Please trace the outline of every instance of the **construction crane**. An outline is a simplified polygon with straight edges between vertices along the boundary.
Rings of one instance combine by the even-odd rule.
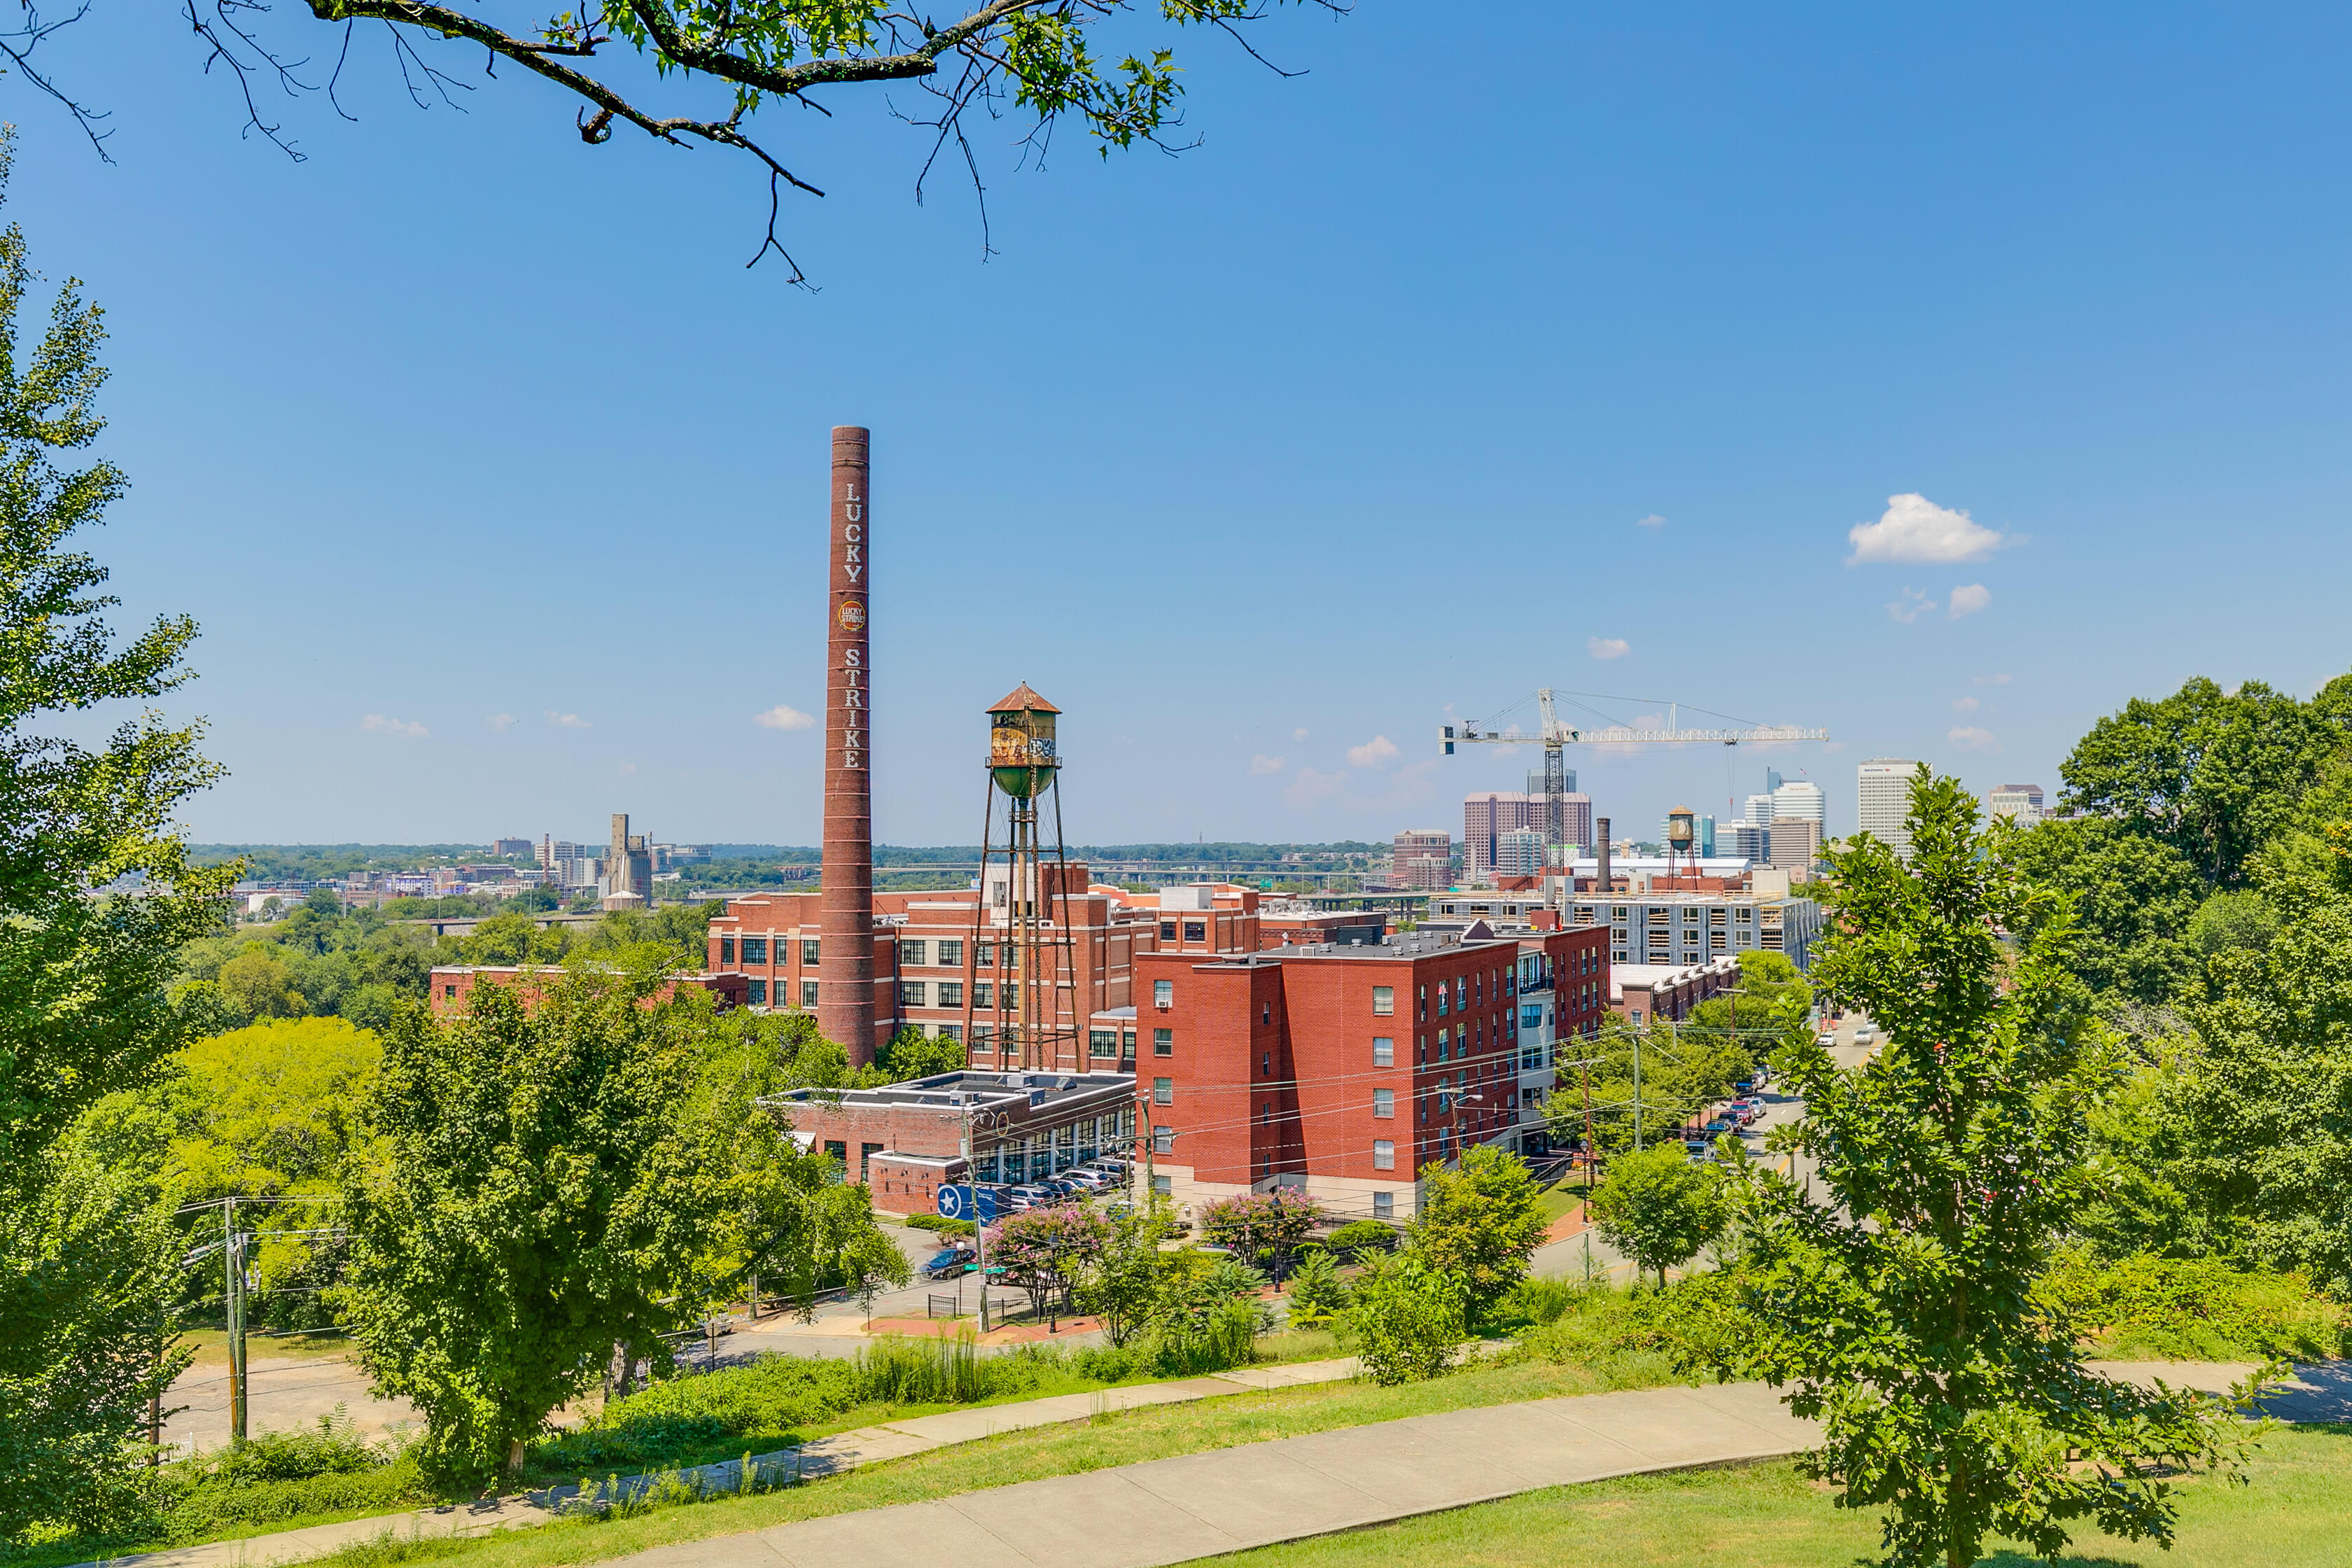
[[[1620,724],[1594,730],[1582,730],[1560,721],[1556,712],[1553,689],[1540,689],[1537,694],[1540,719],[1539,731],[1532,736],[1513,729],[1480,729],[1483,720],[1440,726],[1444,754],[1454,755],[1456,742],[1543,745],[1545,760],[1546,858],[1565,842],[1565,777],[1564,747],[1569,744],[1644,744],[1715,742],[1732,746],[1742,742],[1824,741],[1829,738],[1827,730],[1780,725],[1684,730],[1678,726],[1678,704],[1669,703],[1667,722],[1664,729],[1629,727]]]

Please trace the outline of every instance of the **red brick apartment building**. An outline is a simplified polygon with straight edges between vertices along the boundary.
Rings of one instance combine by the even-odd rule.
[[[1174,952],[1137,956],[1138,1027],[1147,1039],[1137,1068],[1138,1125],[1157,1185],[1182,1206],[1276,1185],[1304,1188],[1341,1215],[1403,1219],[1417,1212],[1417,1170],[1453,1160],[1474,1142],[1517,1143],[1530,1115],[1520,1096],[1520,1008],[1542,992],[1558,1038],[1591,1035],[1609,995],[1607,941],[1591,930],[1496,934],[1479,922],[1462,933],[1400,934],[1380,942],[1298,946],[1211,958]]]
[[[1090,881],[1087,865],[1071,863],[1065,883],[1054,867],[1045,868],[1048,908],[1058,923],[1066,909],[1068,938],[1066,970],[1055,975],[1060,1040],[1046,1070],[1132,1070],[1137,1050],[1133,989],[1135,963],[1139,954],[1171,951],[1202,957],[1252,951],[1260,943],[1257,890],[1226,884],[1199,884],[1139,894]],[[986,889],[874,894],[877,1044],[910,1024],[932,1037],[961,1037],[971,1009],[972,1065],[981,1069],[1020,1066],[1019,1049],[996,1035],[998,1005],[1018,1008],[1017,981],[1005,975],[1005,868],[998,865]],[[814,1010],[823,963],[819,892],[789,891],[734,898],[709,927],[709,967],[743,976],[748,1005]]]

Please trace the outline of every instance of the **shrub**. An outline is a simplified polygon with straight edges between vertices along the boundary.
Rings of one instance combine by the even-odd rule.
[[[1341,1226],[1326,1239],[1326,1244],[1333,1252],[1357,1257],[1369,1253],[1391,1251],[1397,1244],[1397,1233],[1392,1227],[1379,1221],[1362,1220]]]
[[[2109,1353],[2126,1358],[2231,1360],[2280,1358],[2312,1360],[2341,1355],[2352,1349],[2352,1310],[2315,1290],[2304,1275],[2236,1267],[2217,1258],[2181,1259],[2140,1254],[2102,1263],[2084,1247],[2063,1250],[2035,1292],[2038,1305]]]
[[[1349,1290],[1338,1275],[1337,1267],[1328,1250],[1318,1248],[1303,1253],[1290,1284],[1289,1321],[1294,1328],[1311,1328],[1331,1321],[1349,1302]]]
[[[1461,1282],[1433,1268],[1416,1257],[1382,1265],[1360,1285],[1345,1321],[1365,1374],[1382,1386],[1436,1375],[1445,1370],[1465,1332],[1466,1291]]]
[[[903,1222],[907,1226],[953,1236],[970,1236],[975,1233],[976,1227],[972,1221],[952,1218],[934,1214],[906,1216]]]
[[[1534,1278],[1522,1279],[1499,1305],[1496,1316],[1500,1321],[1543,1325],[1553,1323],[1578,1305],[1583,1295],[1582,1289],[1568,1280]]]

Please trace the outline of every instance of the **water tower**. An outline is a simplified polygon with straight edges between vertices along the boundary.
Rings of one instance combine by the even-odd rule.
[[[1671,886],[1674,874],[1674,860],[1677,854],[1683,857],[1691,874],[1696,879],[1695,849],[1696,837],[1695,811],[1686,805],[1678,805],[1669,813],[1666,821],[1667,868]]]
[[[1024,683],[990,708],[989,783],[972,938],[972,979],[966,991],[964,1035],[971,1056],[1005,1070],[1083,1070],[1067,912],[1067,872],[1060,821],[1056,728],[1059,710]],[[1049,858],[1043,849],[1039,804],[1050,795],[1055,823],[1055,848]],[[1061,997],[1069,985],[1071,1014],[1065,1021]]]

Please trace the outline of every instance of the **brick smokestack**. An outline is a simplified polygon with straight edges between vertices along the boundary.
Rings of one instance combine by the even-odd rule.
[[[818,1025],[824,1036],[843,1045],[853,1068],[869,1065],[876,1055],[870,778],[868,618],[870,591],[869,430],[839,426],[833,430],[829,542],[828,650]]]
[[[1612,891],[1611,847],[1610,844],[1611,824],[1608,817],[1600,817],[1595,820],[1595,833],[1597,839],[1596,892],[1605,896]]]

